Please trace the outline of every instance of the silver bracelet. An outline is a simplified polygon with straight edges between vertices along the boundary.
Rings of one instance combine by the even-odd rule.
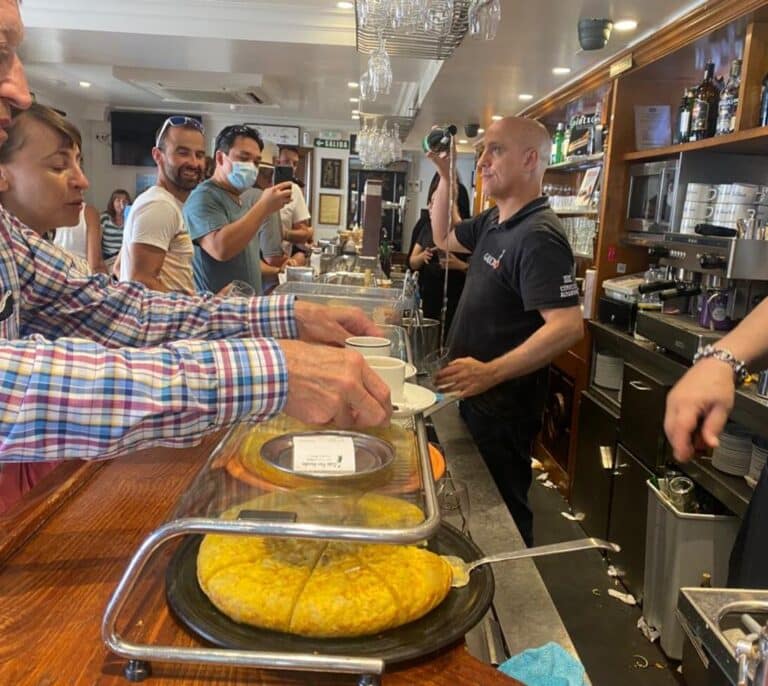
[[[707,345],[696,353],[693,359],[693,364],[696,364],[700,359],[713,358],[721,361],[731,366],[734,376],[734,381],[736,386],[742,385],[746,380],[749,375],[745,362],[737,359],[730,351],[720,348],[716,348],[711,345]]]

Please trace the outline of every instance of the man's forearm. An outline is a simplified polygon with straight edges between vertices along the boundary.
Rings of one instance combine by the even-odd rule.
[[[257,202],[239,219],[216,230],[204,236],[200,240],[201,245],[211,256],[220,261],[227,261],[240,254],[257,233],[270,214]]]
[[[452,228],[448,211],[449,189],[449,184],[447,180],[441,176],[439,182],[438,186],[433,196],[430,212],[430,217],[434,241],[438,248],[446,250],[446,243],[450,232]]]
[[[581,339],[583,335],[583,328],[578,327],[572,322],[546,323],[527,339],[524,343],[502,356],[497,358],[490,363],[499,382],[505,381],[531,373],[547,365]]]

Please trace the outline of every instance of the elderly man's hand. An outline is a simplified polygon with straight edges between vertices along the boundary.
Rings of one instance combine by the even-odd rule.
[[[302,341],[325,344],[343,346],[347,337],[362,335],[381,336],[382,332],[359,308],[347,307],[328,307],[306,302],[300,301],[295,304],[295,314],[298,327],[299,337]]]
[[[470,357],[466,357],[453,360],[435,375],[435,385],[442,391],[459,394],[464,399],[481,393],[496,385],[502,380],[498,378],[496,370],[492,363],[484,363]]]
[[[668,395],[667,400],[664,428],[673,450],[675,458],[680,461],[690,460],[697,450],[717,447],[720,442],[718,438],[724,427],[733,405],[735,389],[732,370],[728,364],[715,359],[704,359],[691,368],[673,388]]]
[[[318,345],[310,345],[296,341],[278,341],[286,359],[288,372],[288,398],[283,412],[309,424],[324,424],[331,423],[341,428],[359,428],[388,424],[392,412],[389,389],[379,376],[369,368],[360,354],[355,351]]]

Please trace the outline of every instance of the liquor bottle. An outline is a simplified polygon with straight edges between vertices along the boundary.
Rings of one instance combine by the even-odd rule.
[[[563,144],[565,136],[565,124],[561,122],[557,126],[553,139],[550,163],[553,164],[557,164],[563,161]]]
[[[768,125],[768,72],[762,80],[761,101],[760,109],[759,126],[764,126]]]
[[[562,148],[562,161],[567,161],[569,158],[569,152],[571,133],[571,127],[568,125],[566,125],[565,130]]]
[[[678,109],[677,123],[674,138],[674,143],[686,143],[689,139],[691,124],[691,117],[694,95],[694,88],[686,88],[682,99]]]
[[[714,70],[715,66],[713,62],[707,62],[704,78],[695,91],[691,119],[691,129],[689,140],[696,141],[713,136],[717,119],[717,110],[719,98],[719,93],[714,81]]]
[[[741,69],[741,60],[737,59],[732,62],[728,81],[721,93],[718,109],[718,116],[715,135],[723,135],[732,133],[735,129],[737,109],[739,102],[740,73]]]

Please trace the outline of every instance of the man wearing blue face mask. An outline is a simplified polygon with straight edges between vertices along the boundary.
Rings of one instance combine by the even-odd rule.
[[[244,208],[240,195],[254,185],[263,148],[263,142],[258,132],[248,126],[227,126],[217,135],[215,145],[215,172],[210,179],[199,184],[187,199],[183,210],[184,218],[195,247],[193,263],[195,283],[197,290],[219,292],[234,280],[244,281],[253,287],[256,293],[261,293],[260,255],[257,234],[259,229],[270,214],[277,212],[291,199],[291,182],[283,183],[265,190],[258,202]]]

